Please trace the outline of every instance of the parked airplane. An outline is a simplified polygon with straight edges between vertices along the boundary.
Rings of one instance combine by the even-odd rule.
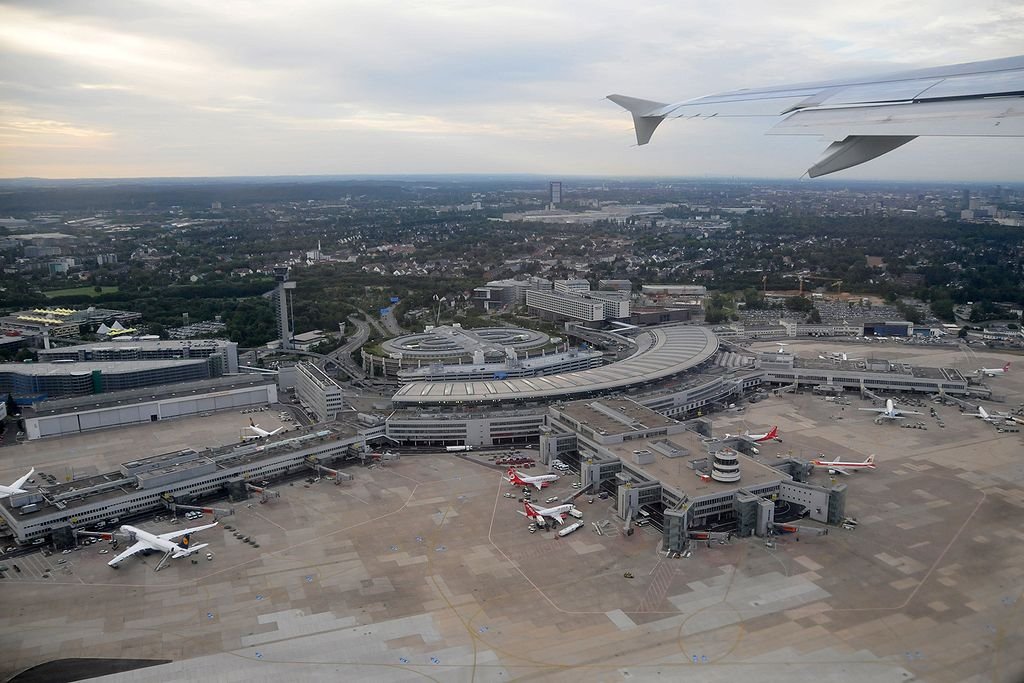
[[[981,406],[978,406],[978,413],[968,413],[969,416],[973,416],[992,424],[1005,422],[1012,419],[1013,416],[1007,412],[998,412],[990,413]]]
[[[552,474],[533,476],[526,476],[519,473],[514,467],[510,467],[507,472],[507,480],[514,485],[523,486],[533,485],[539,490],[548,486],[550,482],[555,481],[559,479],[558,475]]]
[[[896,408],[892,399],[886,399],[886,408],[860,408],[858,410],[879,413],[878,419],[888,419],[892,420],[899,419],[904,419],[904,415],[921,415],[922,413],[915,411],[903,410]]]
[[[1024,137],[1024,98],[1024,55],[1007,58],[923,69],[879,76],[736,90],[670,104],[613,94],[607,98],[632,113],[638,145],[647,144],[659,124],[666,118],[701,118],[761,115],[785,117],[768,132],[783,135],[820,135],[833,141],[820,161],[806,171],[812,178],[853,167],[890,152],[920,136],[963,136]]]
[[[753,443],[760,443],[779,439],[778,438],[778,426],[773,426],[769,432],[760,434],[750,434],[748,431],[743,434],[734,435],[726,434],[724,438],[740,438]]]
[[[21,487],[31,478],[35,471],[34,466],[27,474],[14,481],[11,485],[7,486],[0,485],[0,499],[14,494],[27,493]]]
[[[572,503],[556,506],[549,508],[535,508],[528,502],[524,500],[524,507],[525,511],[519,511],[519,513],[533,520],[543,526],[545,517],[549,518],[560,524],[564,521],[565,517],[573,507]]]
[[[1007,362],[1003,367],[999,368],[981,368],[978,372],[978,374],[982,374],[989,377],[992,377],[1005,374],[1009,371],[1011,363]]]
[[[249,429],[255,433],[258,438],[268,437],[276,434],[280,432],[284,429],[284,426],[278,428],[278,429],[271,431],[264,430],[250,418],[250,424]]]
[[[116,569],[122,561],[140,552],[151,550],[157,550],[165,553],[164,557],[158,565],[158,570],[168,558],[176,559],[194,554],[210,544],[191,545],[191,534],[217,526],[217,521],[210,524],[157,535],[129,525],[121,525],[120,532],[135,540],[130,547],[109,561],[108,565]],[[114,534],[101,534],[102,538],[111,538]],[[181,544],[173,541],[181,537]]]
[[[835,361],[839,360],[846,361],[854,361],[861,360],[861,358],[847,356],[849,355],[845,353],[831,352],[826,355],[820,355],[819,358],[825,360],[831,360]]]
[[[837,473],[846,475],[850,475],[854,471],[862,469],[876,469],[874,462],[875,455],[869,455],[865,461],[861,462],[841,462],[838,457],[834,461],[829,461],[822,459],[817,459],[810,461],[814,466],[828,468],[828,473],[833,474]]]

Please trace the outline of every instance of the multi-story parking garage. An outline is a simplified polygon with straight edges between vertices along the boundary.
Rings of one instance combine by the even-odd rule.
[[[544,333],[529,329],[500,327],[465,329],[457,325],[428,328],[425,332],[401,336],[382,342],[377,350],[365,348],[361,351],[365,373],[397,380],[399,371],[439,364],[449,365],[463,363],[483,364],[488,363],[501,363],[510,358],[524,359],[555,351],[562,340],[554,340]]]

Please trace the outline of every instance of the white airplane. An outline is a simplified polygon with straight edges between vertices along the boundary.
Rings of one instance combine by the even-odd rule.
[[[921,415],[922,413],[915,411],[904,410],[896,408],[892,399],[886,399],[886,408],[860,408],[858,410],[879,413],[878,419],[888,419],[892,420],[899,419],[904,419],[903,415]]]
[[[545,524],[544,518],[549,518],[559,524],[563,522],[567,513],[573,508],[573,504],[567,504],[556,506],[549,508],[534,508],[528,501],[524,501],[524,511],[519,511],[519,513],[531,519],[541,525]]]
[[[271,431],[264,430],[250,418],[250,425],[248,428],[256,434],[258,438],[268,437],[276,434],[280,432],[284,429],[284,426],[278,428],[278,429]]]
[[[861,360],[861,358],[853,357],[849,356],[845,353],[831,352],[826,355],[820,355],[819,358],[825,360],[831,360],[836,361],[840,360],[845,361],[854,361]]]
[[[854,471],[862,469],[868,469],[873,470],[877,468],[874,462],[875,455],[869,455],[865,461],[861,462],[846,462],[840,461],[838,457],[834,461],[829,461],[822,459],[816,459],[811,461],[812,464],[818,467],[828,468],[828,473],[833,474],[837,473],[846,475],[850,475]]]
[[[34,473],[34,466],[28,473],[13,482],[11,485],[7,486],[0,485],[0,498],[8,497],[8,496],[16,494],[25,493],[27,492],[21,488]]]
[[[526,476],[519,473],[514,467],[510,467],[507,472],[507,480],[511,483],[518,486],[534,486],[539,490],[548,486],[550,482],[560,479],[558,475],[552,474],[533,476]]]
[[[1010,368],[1011,362],[1007,362],[1003,367],[999,368],[981,368],[978,372],[978,374],[982,374],[989,377],[1006,374]]]
[[[783,117],[768,133],[783,135],[818,135],[834,141],[825,151],[823,158],[806,171],[813,178],[853,167],[890,152],[920,136],[961,136],[1024,137],[1024,55],[1006,58],[930,68],[877,76],[736,90],[670,104],[613,94],[607,98],[632,113],[638,146],[647,144],[659,124],[666,118],[700,119],[760,115]]]
[[[1007,412],[998,412],[990,413],[981,406],[979,406],[977,413],[968,413],[969,416],[977,417],[986,422],[994,424],[1008,421],[1012,419],[1012,415]]]
[[[214,522],[210,524],[157,535],[129,525],[120,526],[120,532],[127,535],[134,542],[131,546],[108,562],[108,565],[116,569],[122,561],[140,552],[152,550],[161,551],[165,553],[164,557],[158,565],[157,570],[170,558],[175,559],[192,555],[210,544],[191,545],[191,534],[217,526],[219,522]],[[113,534],[98,534],[102,538],[112,539]],[[181,544],[173,541],[181,537]]]
[[[748,431],[743,434],[734,435],[726,434],[724,438],[740,438],[753,443],[760,443],[778,439],[778,426],[773,426],[767,433],[759,434],[750,434]]]
[[[778,348],[776,352],[777,353],[781,354],[786,352],[784,348],[790,344],[779,342],[775,342],[778,347]]]

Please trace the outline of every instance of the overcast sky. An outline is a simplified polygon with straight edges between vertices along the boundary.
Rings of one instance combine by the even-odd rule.
[[[431,173],[537,173],[544,174],[799,177],[827,145],[818,138],[764,136],[772,122],[668,121],[649,146],[635,147],[630,116],[603,97],[612,92],[671,102],[729,89],[982,60],[1024,53],[1024,5],[1021,1],[767,2],[760,0],[650,2],[617,0],[488,2],[484,0],[301,0],[250,2],[231,0],[34,0],[0,3],[0,177],[88,177]],[[918,140],[864,166],[830,177],[998,181],[1024,181],[1024,140],[933,138]]]

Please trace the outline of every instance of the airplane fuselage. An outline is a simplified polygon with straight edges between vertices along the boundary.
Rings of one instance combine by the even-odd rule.
[[[136,541],[142,541],[151,545],[153,550],[157,550],[165,552],[175,552],[188,550],[174,542],[162,539],[151,533],[130,525],[121,525],[120,531]]]

